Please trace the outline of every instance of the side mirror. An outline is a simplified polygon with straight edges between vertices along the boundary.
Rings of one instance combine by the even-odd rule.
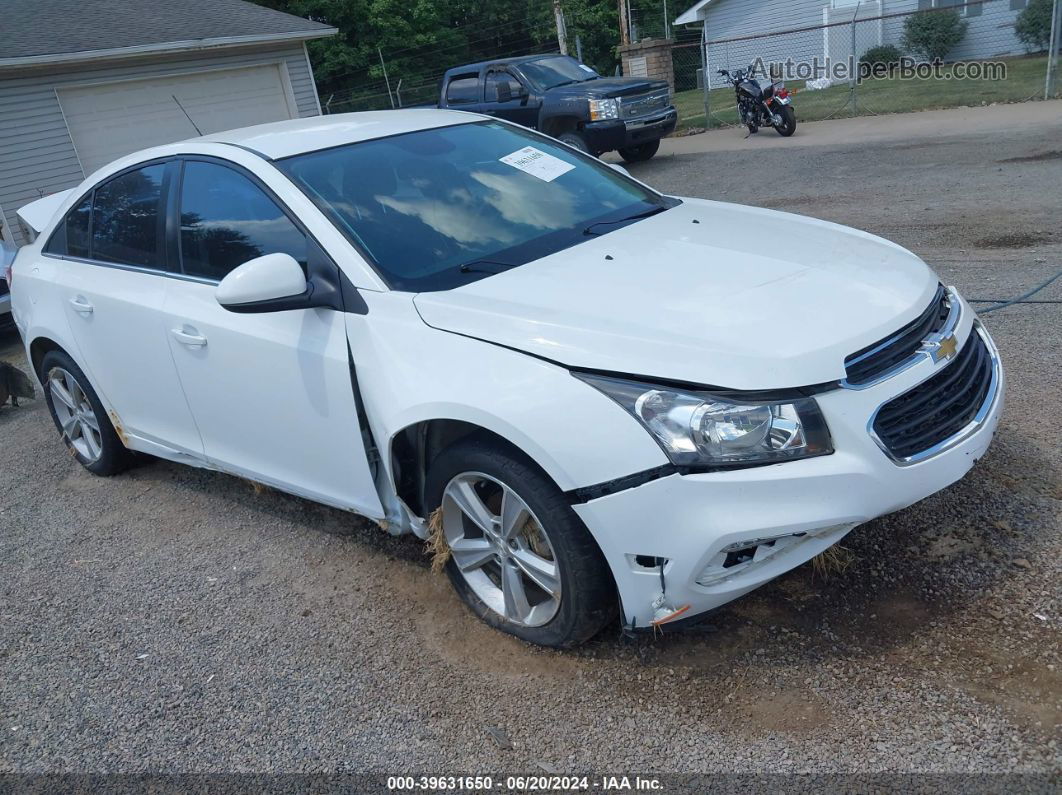
[[[619,172],[625,176],[629,177],[631,176],[628,170],[623,166],[617,163],[609,163],[610,167]]]
[[[503,81],[496,84],[496,100],[500,103],[510,102],[512,99],[511,87],[507,81]]]
[[[293,257],[284,253],[274,253],[255,258],[244,263],[227,274],[217,287],[215,293],[216,300],[225,309],[239,313],[255,313],[279,311],[308,307],[311,292],[303,269]]]

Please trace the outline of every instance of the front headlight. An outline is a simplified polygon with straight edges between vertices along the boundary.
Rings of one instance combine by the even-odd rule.
[[[739,401],[730,397],[722,398],[711,393],[646,384],[619,378],[578,373],[572,374],[609,396],[640,422],[658,442],[673,463],[680,466],[736,466],[783,461],[828,454],[833,452],[828,428],[814,398],[802,398],[783,402]]]
[[[619,102],[615,99],[589,99],[590,121],[595,121],[613,119],[619,119]]]

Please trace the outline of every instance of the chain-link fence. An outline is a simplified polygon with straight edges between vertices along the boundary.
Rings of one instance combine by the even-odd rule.
[[[680,113],[680,130],[739,124],[734,91],[717,72],[756,67],[762,80],[775,68],[793,95],[798,118],[804,121],[1044,98],[1048,74],[1052,14],[1062,17],[1062,0],[826,0],[820,5],[751,1],[707,4],[704,24],[676,26],[672,22],[691,0],[629,0],[627,7],[628,34],[632,42],[650,38],[671,40],[675,103]],[[463,46],[379,50],[377,62],[346,75],[333,75],[320,88],[322,108],[326,113],[431,105],[437,102],[440,78],[447,68],[474,60],[559,50],[553,14],[545,12],[534,20],[513,20],[488,27],[475,25],[476,53]],[[583,42],[575,32],[581,27],[588,38],[585,60],[604,74],[613,74],[619,62],[610,40],[619,30],[601,31],[599,21],[571,18],[566,42],[571,55],[582,56]],[[1020,20],[1043,7],[1030,35]],[[740,11],[714,16],[714,9]]]
[[[780,74],[793,96],[798,118],[808,120],[1042,99],[1049,81],[1047,52],[1050,25],[1020,36],[1019,20],[1031,0],[892,0],[829,0],[815,11],[818,20],[806,25],[793,25],[795,14],[787,8],[785,29],[758,18],[753,31],[741,20],[713,19],[710,13],[697,42],[678,42],[672,49],[675,77],[675,98],[683,128],[707,127],[738,124],[734,90],[717,71],[754,67],[760,80]],[[1054,0],[1055,15],[1062,0]],[[1047,19],[1053,13],[1048,0]]]

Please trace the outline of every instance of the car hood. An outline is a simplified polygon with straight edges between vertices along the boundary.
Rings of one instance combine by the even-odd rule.
[[[640,95],[656,89],[669,89],[668,83],[664,81],[625,77],[608,78],[603,77],[592,80],[555,87],[548,90],[550,96],[569,96],[604,98],[610,98],[634,95]]]
[[[844,358],[912,321],[926,308],[936,289],[937,278],[919,258],[897,245],[864,232],[801,216],[724,203],[687,199],[677,207],[541,259],[453,290],[416,295],[414,302],[428,326],[495,343],[575,367],[743,390],[785,389],[844,379]]]

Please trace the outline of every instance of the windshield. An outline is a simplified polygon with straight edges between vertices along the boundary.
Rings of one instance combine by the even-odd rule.
[[[673,206],[674,202],[648,190],[594,158],[576,152],[550,138],[493,120],[407,133],[286,158],[276,163],[333,221],[352,243],[368,256],[392,288],[413,291],[445,290],[540,258],[635,221],[634,216]]]
[[[538,90],[544,90],[558,86],[595,79],[600,77],[593,69],[568,56],[550,56],[518,64],[518,68]]]

